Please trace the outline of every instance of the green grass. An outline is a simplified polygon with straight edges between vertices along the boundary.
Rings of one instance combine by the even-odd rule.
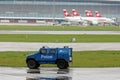
[[[79,52],[74,52],[73,65],[71,66],[76,67],[120,67],[120,51],[81,51]]]
[[[80,51],[76,52],[73,52],[73,63],[70,64],[70,66],[75,67],[120,67],[120,51]],[[27,54],[30,53],[34,53],[32,52],[0,52],[0,66],[8,66],[17,67],[21,67],[26,66],[25,59]],[[50,65],[41,65],[44,66],[52,66]],[[54,66],[56,66],[55,64]]]
[[[30,25],[30,26],[16,25],[18,26],[14,25],[7,25],[9,26],[5,25],[0,25],[0,30],[32,30],[43,31],[47,30],[45,31],[55,31],[53,30],[58,31],[120,31],[120,27],[116,26],[89,26],[85,27],[75,26],[36,26]]]
[[[40,34],[0,34],[0,42],[71,42],[72,38],[76,38],[76,42],[120,42],[120,35],[86,35],[88,34],[80,35],[54,35]]]

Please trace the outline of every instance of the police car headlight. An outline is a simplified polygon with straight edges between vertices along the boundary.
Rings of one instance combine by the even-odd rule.
[[[70,57],[70,61],[72,61],[72,57]]]

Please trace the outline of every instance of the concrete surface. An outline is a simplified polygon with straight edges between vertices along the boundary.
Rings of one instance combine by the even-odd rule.
[[[0,34],[100,34],[98,35],[103,34],[112,35],[110,34],[115,35],[120,35],[120,31],[26,31],[12,30],[0,30]]]
[[[67,70],[67,73],[66,70],[60,70],[57,68],[42,68],[39,70],[37,70],[41,72],[39,73],[27,73],[27,70],[29,69],[25,68],[18,68],[4,67],[0,67],[0,80],[56,80],[54,79],[60,80],[60,77],[63,80],[120,80],[120,68],[71,68]],[[61,72],[63,73],[60,73]]]
[[[73,51],[79,51],[94,50],[120,50],[120,43],[44,43],[30,42],[0,42],[0,51],[38,51],[40,47],[41,48],[43,46],[54,47],[52,48],[57,47],[59,47],[68,46],[73,48]]]

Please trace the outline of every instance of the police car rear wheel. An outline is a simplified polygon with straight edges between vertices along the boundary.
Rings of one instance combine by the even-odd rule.
[[[31,69],[36,69],[38,66],[36,61],[34,60],[30,60],[27,62],[27,66]]]
[[[67,69],[69,66],[68,62],[65,67]]]
[[[57,67],[61,69],[65,69],[67,64],[68,63],[64,60],[58,60],[57,63]]]

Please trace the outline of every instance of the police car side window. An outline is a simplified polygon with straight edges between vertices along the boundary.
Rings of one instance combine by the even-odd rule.
[[[46,54],[47,52],[47,50],[45,49],[43,49],[41,50],[40,51],[41,54]]]
[[[55,49],[51,49],[50,52],[50,54],[55,54],[56,52],[56,50]]]

